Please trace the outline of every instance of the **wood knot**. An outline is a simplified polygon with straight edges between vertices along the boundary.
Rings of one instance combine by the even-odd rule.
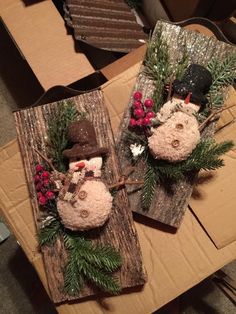
[[[83,218],[87,218],[89,216],[89,212],[87,210],[83,210],[80,212],[80,216]]]
[[[87,192],[85,191],[79,191],[78,196],[78,198],[82,200],[86,198],[87,196]]]
[[[182,130],[184,127],[182,123],[177,123],[179,124],[176,124],[175,128],[176,126],[176,129]]]
[[[180,143],[179,140],[173,140],[171,143],[172,147],[177,148],[178,147]]]

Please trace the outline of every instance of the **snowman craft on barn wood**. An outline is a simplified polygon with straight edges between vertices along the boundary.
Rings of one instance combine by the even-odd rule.
[[[91,122],[85,119],[70,123],[68,130],[68,139],[73,143],[73,147],[63,151],[63,156],[69,160],[69,169],[64,180],[63,186],[60,190],[57,205],[58,213],[65,227],[75,231],[82,231],[91,229],[102,226],[107,220],[111,211],[113,199],[108,189],[101,179],[102,156],[106,155],[108,153],[108,149],[103,147],[98,147],[95,130]]]
[[[159,126],[151,128],[152,135],[148,137],[148,145],[150,152],[155,159],[159,159],[166,160],[170,162],[179,162],[187,159],[200,141],[200,135],[198,122],[195,116],[201,108],[202,109],[208,101],[205,95],[207,94],[212,83],[212,77],[210,72],[203,66],[196,64],[191,64],[187,70],[182,80],[175,80],[172,85],[173,97],[161,107],[155,118],[152,120],[153,124],[158,123]]]

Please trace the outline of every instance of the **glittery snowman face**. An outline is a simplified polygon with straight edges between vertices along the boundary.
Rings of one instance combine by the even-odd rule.
[[[101,176],[102,158],[103,157],[93,157],[95,158],[80,160],[75,162],[71,162],[69,165],[69,169],[74,171],[78,171],[79,170],[89,172],[87,171],[92,171],[94,172],[94,176],[97,177]]]

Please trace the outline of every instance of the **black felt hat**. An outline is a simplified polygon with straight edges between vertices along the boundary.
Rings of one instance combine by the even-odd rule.
[[[190,93],[191,93],[190,101],[196,104],[205,105],[208,101],[206,96],[205,96],[208,92],[212,83],[212,77],[210,72],[204,67],[198,64],[191,64],[188,68],[183,77],[181,81],[176,79],[173,83],[173,91],[177,94],[184,98]]]

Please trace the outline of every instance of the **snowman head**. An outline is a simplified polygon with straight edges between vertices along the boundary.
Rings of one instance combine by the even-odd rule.
[[[102,164],[103,162],[102,157],[95,157],[93,158],[80,160],[78,161],[73,161],[69,163],[69,169],[73,171],[79,171],[84,173],[93,172],[93,176],[96,177],[100,177],[101,175],[101,170]]]

